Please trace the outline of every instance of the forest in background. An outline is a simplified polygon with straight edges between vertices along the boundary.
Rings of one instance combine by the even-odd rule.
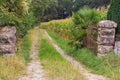
[[[73,16],[72,15],[72,12],[76,12],[77,11],[85,5],[89,6],[91,8],[97,8],[101,6],[106,6],[110,3],[109,0],[0,0],[0,27],[9,26],[16,26],[16,27],[18,31],[18,35],[21,37],[25,36],[25,35],[29,29],[33,28],[34,25],[38,22],[49,21],[55,19],[63,19],[69,17]]]

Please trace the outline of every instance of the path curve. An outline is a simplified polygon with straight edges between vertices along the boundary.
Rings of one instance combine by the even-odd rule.
[[[52,42],[53,47],[66,59],[72,64],[76,67],[79,68],[81,74],[83,74],[87,79],[88,80],[111,80],[101,75],[99,75],[91,73],[87,70],[86,70],[82,64],[74,59],[72,57],[65,54],[64,50],[61,49],[56,43],[48,34],[44,29],[44,33],[46,37],[47,37],[50,42],[51,44]]]
[[[39,28],[35,28],[32,33],[33,36],[34,34],[34,38],[32,42],[32,47],[31,48],[30,55],[31,59],[32,59],[30,63],[28,63],[26,73],[27,71],[26,75],[24,75],[17,80],[48,80],[44,78],[46,77],[45,76],[44,71],[42,67],[38,56],[39,52],[39,48],[38,50],[40,43],[39,41],[38,43],[39,39]]]

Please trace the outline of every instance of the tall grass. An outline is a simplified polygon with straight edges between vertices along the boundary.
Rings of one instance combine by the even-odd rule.
[[[25,64],[24,63],[20,58],[18,55],[16,56],[10,57],[6,57],[0,56],[0,80],[17,80],[19,75],[23,73],[24,68]]]
[[[75,69],[77,68],[74,68],[72,64],[71,64],[58,53],[54,48],[46,39],[42,39],[41,42],[40,52],[39,56],[43,66],[45,68],[46,72],[46,75],[47,73],[49,79],[46,80],[81,80],[79,79],[83,80],[87,80],[79,73],[79,70]]]
[[[87,49],[83,49],[73,50],[73,48],[68,45],[68,42],[70,41],[62,39],[61,37],[56,35],[52,32],[51,31],[47,31],[52,38],[57,42],[59,46],[65,50],[67,54],[73,57],[78,61],[84,63],[82,64],[86,65],[86,69],[87,67],[91,72],[104,75],[109,77],[113,79],[111,80],[120,80],[120,75],[119,77],[120,73],[120,56],[118,55],[114,55],[116,54],[111,53],[108,55],[104,57],[100,58],[94,55]]]
[[[42,23],[40,27],[43,28],[50,30],[57,34],[66,39],[70,38],[71,34],[69,33],[71,33],[71,29],[74,25],[73,26],[72,18],[68,18],[68,19],[57,20],[53,20],[49,22],[46,22]]]

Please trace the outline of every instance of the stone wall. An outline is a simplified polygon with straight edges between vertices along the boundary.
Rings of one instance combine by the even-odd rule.
[[[16,34],[15,36],[16,32],[16,28],[14,27],[2,27],[4,28],[0,28],[0,53],[5,54],[14,54],[16,51]]]
[[[103,56],[110,52],[113,52],[114,51],[115,37],[115,29],[117,26],[117,24],[115,22],[107,20],[103,21],[102,21],[98,23],[98,37],[97,41],[98,45],[98,54],[96,55],[101,56]]]

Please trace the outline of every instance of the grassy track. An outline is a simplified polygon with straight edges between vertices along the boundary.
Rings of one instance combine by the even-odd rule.
[[[120,75],[119,77],[120,73],[120,56],[112,54],[106,56],[102,58],[99,58],[92,54],[89,50],[85,49],[73,50],[72,49],[68,44],[69,41],[67,40],[62,39],[62,38],[57,35],[56,35],[52,32],[51,31],[47,31],[52,38],[58,43],[58,45],[66,51],[68,55],[73,56],[77,61],[81,62],[89,69],[93,72],[98,74],[102,74],[109,77],[113,78],[113,80],[120,80]]]
[[[48,42],[44,37],[41,41],[40,53],[39,56],[43,66],[46,71],[48,75],[49,80],[85,80],[85,79],[78,71],[80,70],[75,69],[72,64],[71,64],[59,54],[49,42]]]

